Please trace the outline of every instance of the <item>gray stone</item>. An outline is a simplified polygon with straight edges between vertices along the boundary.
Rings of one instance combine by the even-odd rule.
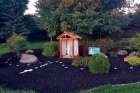
[[[20,63],[23,63],[30,64],[38,62],[38,58],[34,55],[28,54],[22,54],[20,61]]]
[[[128,54],[127,50],[120,50],[116,53],[119,55],[120,55],[124,56]]]

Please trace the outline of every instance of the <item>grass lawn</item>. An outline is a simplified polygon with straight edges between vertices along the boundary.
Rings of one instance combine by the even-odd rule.
[[[41,47],[43,46],[45,42],[32,42],[28,44],[27,47],[29,49],[43,48]],[[4,54],[12,51],[4,44],[0,44],[0,54]],[[46,40],[46,42],[47,42],[47,41]]]
[[[79,93],[140,93],[140,83],[136,83],[134,84],[130,84],[122,85],[124,84],[120,85],[107,85],[93,89],[82,91]]]
[[[0,47],[0,54],[2,54],[7,53],[11,51],[10,49],[5,46],[7,45],[1,44]]]
[[[12,90],[8,89],[0,88],[0,93],[38,93],[30,90],[28,91],[22,90]]]

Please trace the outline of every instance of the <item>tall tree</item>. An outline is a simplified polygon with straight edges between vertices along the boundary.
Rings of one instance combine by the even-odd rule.
[[[83,33],[92,34],[96,31],[97,33],[102,30],[107,32],[110,33],[110,31],[117,30],[120,23],[117,20],[116,24],[113,22],[115,17],[112,15],[111,14],[111,13],[115,8],[116,10],[125,4],[125,0],[39,0],[37,4],[38,11],[39,15],[39,20],[40,26],[50,33],[50,37],[56,36],[55,35],[55,33],[58,33],[66,30],[69,31],[73,31],[73,32],[82,34]],[[112,17],[111,19],[109,18]],[[119,25],[116,25],[117,24]]]
[[[24,33],[28,31],[25,27],[23,20],[24,12],[27,8],[28,0],[0,0],[0,39],[3,39],[8,36],[11,35],[12,32],[23,33],[24,31]]]

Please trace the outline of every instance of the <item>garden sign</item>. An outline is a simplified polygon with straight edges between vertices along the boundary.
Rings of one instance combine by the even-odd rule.
[[[88,54],[91,55],[99,54],[101,51],[101,49],[97,47],[89,47],[88,50]]]

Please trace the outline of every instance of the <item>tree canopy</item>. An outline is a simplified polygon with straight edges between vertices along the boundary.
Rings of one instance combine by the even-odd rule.
[[[51,38],[56,35],[56,33],[62,32],[65,31],[72,31],[76,33],[83,34],[92,34],[90,35],[96,34],[97,36],[98,32],[100,35],[109,34],[114,31],[116,31],[120,30],[120,28],[128,24],[128,21],[124,23],[124,18],[126,19],[128,17],[124,17],[124,16],[122,12],[118,11],[118,9],[122,7],[125,3],[125,0],[39,0],[36,6],[37,6],[38,10],[40,27],[47,31],[48,31],[49,35]],[[113,15],[113,12],[115,12],[117,11],[117,15]]]

